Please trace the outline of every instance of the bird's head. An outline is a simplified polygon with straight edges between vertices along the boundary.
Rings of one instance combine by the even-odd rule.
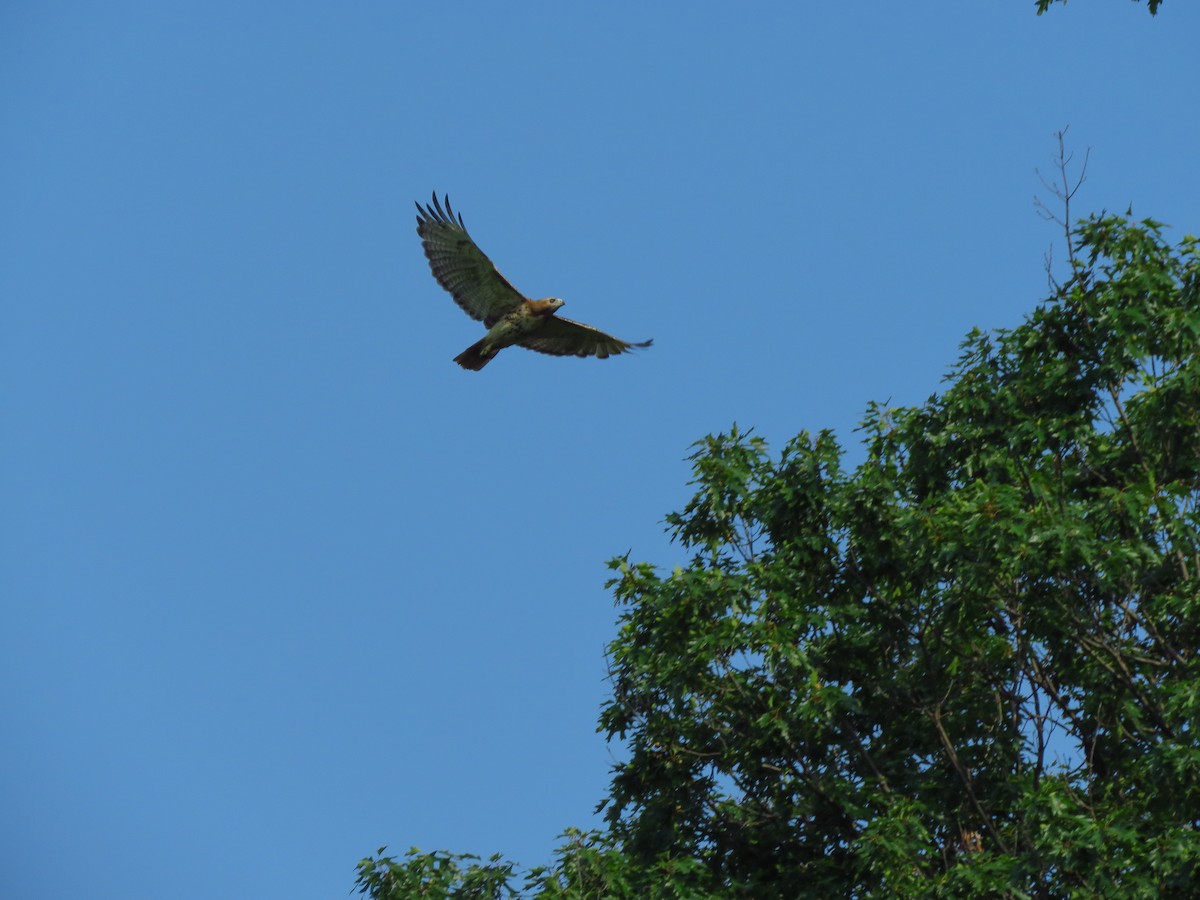
[[[556,311],[564,305],[565,305],[565,301],[559,298],[551,297],[553,298],[547,298],[549,307],[552,311]]]
[[[537,300],[531,301],[531,306],[535,314],[541,316],[552,316],[558,309],[564,305],[564,301],[559,298],[550,297]]]

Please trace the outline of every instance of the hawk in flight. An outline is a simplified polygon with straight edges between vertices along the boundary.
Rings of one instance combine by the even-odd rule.
[[[517,290],[496,268],[469,236],[461,217],[452,210],[447,196],[443,207],[434,193],[432,206],[418,204],[417,229],[434,277],[468,315],[483,322],[489,332],[453,360],[466,369],[479,371],[505,347],[516,345],[550,355],[606,358],[639,347],[648,347],[652,341],[633,343],[621,340],[591,326],[555,315],[565,302],[558,298],[530,299]]]

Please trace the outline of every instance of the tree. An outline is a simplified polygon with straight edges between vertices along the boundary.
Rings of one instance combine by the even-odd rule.
[[[867,460],[849,472],[832,434],[800,435],[772,462],[761,439],[736,431],[704,440],[695,458],[697,493],[684,512],[668,518],[677,539],[694,553],[690,566],[663,577],[649,566],[620,561],[616,591],[627,607],[613,651],[615,696],[601,717],[607,732],[628,739],[631,759],[614,778],[609,822],[623,847],[637,859],[702,859],[723,893],[834,896],[853,894],[1170,895],[1195,882],[1200,854],[1200,679],[1200,368],[1200,262],[1194,237],[1172,252],[1156,224],[1103,215],[1080,225],[1070,280],[1021,327],[994,335],[972,332],[944,392],[916,409],[871,408],[863,424]]]
[[[693,457],[696,494],[667,524],[691,562],[667,574],[626,557],[612,561],[621,628],[610,649],[613,696],[601,713],[601,729],[628,747],[628,761],[614,769],[604,833],[569,832],[553,866],[526,873],[523,890],[544,897],[925,896],[1181,896],[1200,879],[1200,370],[1200,241],[1190,236],[1172,249],[1157,222],[1101,215],[1072,229],[1070,276],[1019,328],[969,334],[941,393],[916,408],[870,407],[862,424],[864,460],[852,469],[832,433],[799,434],[773,459],[763,439],[738,429],[700,441]],[[511,868],[466,867],[428,896],[515,897]],[[364,872],[412,869],[387,858],[362,861],[359,888],[377,898],[407,896],[364,881]],[[471,893],[463,886],[491,871],[490,893]]]
[[[518,896],[511,886],[514,866],[494,856],[486,863],[479,863],[476,856],[469,854],[452,854],[444,852],[423,853],[414,847],[407,853],[403,864],[383,855],[387,847],[382,847],[377,851],[379,858],[367,857],[359,862],[357,884],[360,893],[367,894],[372,898],[403,900],[413,897],[445,898],[452,897],[468,900],[499,900]]]
[[[1036,0],[1037,15],[1042,15],[1054,3],[1062,2],[1065,6],[1067,0]],[[1152,16],[1156,14],[1161,4],[1162,0],[1148,0],[1148,10]],[[1139,0],[1134,0],[1134,2],[1139,2]]]

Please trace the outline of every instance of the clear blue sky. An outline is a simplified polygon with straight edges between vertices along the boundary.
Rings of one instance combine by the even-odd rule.
[[[835,428],[848,442],[867,402],[918,403],[937,389],[967,329],[1012,326],[1045,295],[1044,251],[1061,236],[1032,207],[1059,128],[1093,159],[1075,210],[1110,208],[1200,230],[1198,5],[1168,0],[1155,20],[1129,0],[1077,0],[1038,19],[1032,3],[608,4],[593,13],[549,3],[207,3],[6,3],[0,11],[1,564],[0,896],[30,898],[339,897],[351,888],[354,862],[380,846],[445,848],[544,864],[564,827],[589,826],[619,752],[594,732],[615,620],[604,561],[623,552],[667,566],[680,561],[661,520],[688,500],[688,445],[737,421],[779,446],[801,429]],[[513,349],[476,375],[450,361],[482,333],[431,279],[414,231],[413,201],[448,191],[480,245],[526,293],[566,298],[565,314],[655,347],[610,361],[555,359]]]

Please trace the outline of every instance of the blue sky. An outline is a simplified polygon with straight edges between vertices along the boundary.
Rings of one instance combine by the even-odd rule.
[[[1200,177],[1197,167],[1200,8],[1169,0],[1156,19],[1128,0],[1080,0],[1036,18],[1032,3],[610,4],[591,12],[558,4],[10,3],[0,10],[0,394],[5,433],[0,452],[0,704],[0,895],[18,897],[345,897],[356,861],[381,845],[504,854],[530,866],[546,862],[563,828],[590,825],[619,750],[594,733],[616,614],[604,584],[611,555],[676,564],[661,519],[688,500],[688,445],[737,421],[779,446],[801,429],[835,428],[847,443],[867,402],[919,403],[937,388],[968,329],[1013,326],[1045,295],[1044,253],[1061,235],[1035,214],[1036,168],[1051,172],[1055,131],[1070,123],[1069,146],[1093,156],[1075,211],[1126,209],[1171,223],[1173,238],[1200,228]],[[479,374],[450,362],[482,333],[432,281],[415,235],[413,201],[448,191],[480,245],[527,294],[563,296],[566,314],[654,348],[608,361],[557,359],[511,349]]]

